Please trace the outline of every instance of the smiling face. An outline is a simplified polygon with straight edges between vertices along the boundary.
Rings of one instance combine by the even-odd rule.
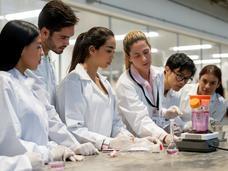
[[[151,52],[150,48],[146,42],[147,41],[141,40],[138,41],[132,44],[132,46],[130,48],[129,56],[129,60],[139,72],[143,72],[144,73],[149,71],[151,63]]]
[[[206,74],[205,74],[200,77],[199,81],[198,94],[201,95],[212,95],[219,86],[220,84],[219,80],[214,74],[210,73]]]
[[[43,52],[41,44],[41,39],[39,35],[32,43],[27,46],[25,46],[22,52],[21,57],[18,62],[16,66],[17,69],[23,73],[26,69],[28,69],[35,70],[39,64],[41,60],[41,56],[43,55]]]
[[[92,47],[90,47],[90,57],[92,58],[93,62],[97,67],[106,68],[111,64],[116,47],[116,43],[114,37],[112,36],[110,36],[107,40],[104,45],[102,45],[99,49],[95,49],[92,45]]]

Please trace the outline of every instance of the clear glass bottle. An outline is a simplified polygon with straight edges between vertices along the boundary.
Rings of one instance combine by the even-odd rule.
[[[168,146],[167,149],[167,153],[172,155],[177,154],[179,150],[178,149],[176,144],[174,140],[174,119],[170,119],[170,129],[171,141]]]

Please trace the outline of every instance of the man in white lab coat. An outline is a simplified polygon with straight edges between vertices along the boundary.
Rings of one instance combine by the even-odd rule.
[[[61,54],[65,48],[69,45],[69,40],[74,34],[74,27],[77,23],[79,19],[75,15],[71,8],[61,1],[53,0],[45,5],[39,15],[38,22],[38,26],[40,30],[41,34],[42,47],[44,52],[44,54],[38,67],[35,71],[28,70],[26,74],[34,78],[35,78],[38,84],[42,85],[43,88],[47,90],[47,94],[51,104],[54,106],[55,102],[54,98],[56,90],[56,78],[53,63],[52,65],[51,59],[48,53],[51,50],[57,54]]]
[[[89,146],[80,144],[78,142],[61,121],[56,112],[53,106],[51,106],[43,93],[43,89],[38,86],[33,80],[25,75],[25,69],[36,69],[41,57],[42,51],[40,36],[38,28],[34,25],[28,22],[19,20],[14,20],[7,23],[2,30],[0,36],[0,45],[4,54],[8,54],[7,58],[1,61],[0,66],[0,117],[2,118],[0,122],[0,155],[9,156],[23,154],[28,151],[37,152],[42,155],[42,159],[46,162],[53,160],[62,160],[65,155],[69,157],[74,156],[74,152],[82,154],[90,149],[96,153],[95,147],[91,144]],[[57,144],[65,145],[63,146],[58,146]]]
[[[130,131],[140,137],[143,137],[153,135],[157,137],[165,143],[169,142],[170,137],[164,129],[169,125],[168,119],[174,118],[180,114],[178,107],[178,99],[175,92],[185,85],[188,80],[195,74],[195,66],[192,60],[184,54],[173,54],[168,60],[164,69],[160,69],[156,67],[151,66],[151,54],[150,50],[151,46],[143,33],[139,31],[134,31],[127,34],[124,40],[124,45],[126,70],[120,77],[116,85],[116,89],[119,111]]]
[[[157,75],[153,85],[154,85],[152,90],[156,92],[156,88],[159,92],[159,96],[161,100],[159,103],[159,109],[160,107],[159,116],[158,115],[159,119],[157,117],[158,123],[158,125],[165,129],[169,131],[169,119],[175,117],[177,125],[180,117],[175,114],[178,113],[182,116],[182,112],[179,110],[180,100],[180,95],[179,91],[186,83],[191,81],[193,76],[194,76],[196,70],[195,66],[193,62],[188,56],[183,53],[177,53],[170,56],[167,61],[164,69],[159,68],[161,69],[157,73]],[[151,67],[154,68],[156,74],[156,67]],[[156,117],[155,115],[155,119],[156,121]]]

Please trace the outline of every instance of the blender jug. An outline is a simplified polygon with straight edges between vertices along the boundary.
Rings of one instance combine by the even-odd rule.
[[[190,105],[192,109],[192,126],[193,132],[198,133],[207,133],[208,129],[209,115],[209,111],[210,95],[193,95],[195,96],[190,96]]]

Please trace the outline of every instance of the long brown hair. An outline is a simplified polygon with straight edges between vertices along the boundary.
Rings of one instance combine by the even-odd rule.
[[[71,64],[69,71],[70,72],[75,69],[76,65],[79,63],[84,63],[87,57],[89,57],[89,47],[94,45],[95,49],[99,49],[102,45],[104,45],[109,38],[114,36],[113,32],[107,28],[103,27],[94,27],[89,30],[89,31],[82,33],[78,36],[74,46]]]
[[[222,84],[222,73],[220,69],[221,68],[219,68],[215,65],[208,65],[204,67],[203,67],[199,74],[199,79],[205,74],[212,74],[217,77],[220,85],[219,86],[216,90],[215,92],[219,94],[224,97],[224,90]]]
[[[123,41],[123,45],[125,56],[125,68],[128,69],[129,69],[130,65],[129,56],[130,56],[131,46],[135,43],[140,40],[144,40],[149,47],[151,48],[151,45],[150,45],[148,40],[145,35],[142,31],[132,31],[128,33],[125,37]]]

